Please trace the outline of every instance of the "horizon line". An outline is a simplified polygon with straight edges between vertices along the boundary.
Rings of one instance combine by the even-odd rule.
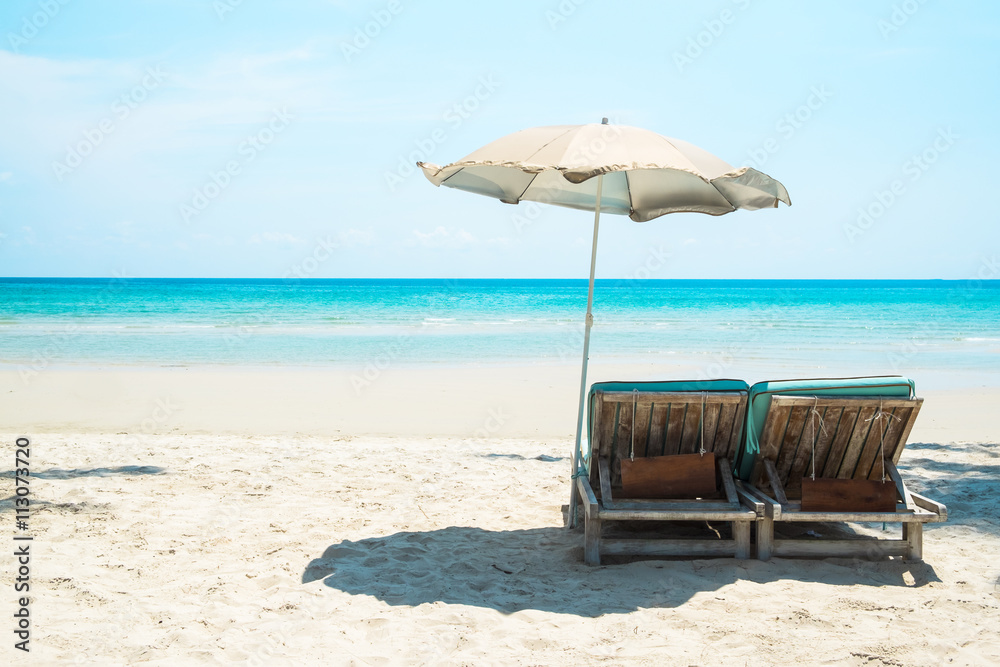
[[[238,276],[219,277],[203,276],[114,276],[98,275],[96,276],[0,276],[0,281],[27,280],[94,280],[117,281],[152,280],[250,281],[311,282],[348,281],[436,281],[440,282],[455,281],[564,281],[589,282],[587,278],[518,277],[514,278],[502,277],[303,277],[260,277]],[[1000,283],[998,278],[882,278],[860,277],[838,278],[641,278],[595,278],[595,282],[637,282],[642,283],[700,281],[745,281],[798,282],[806,281],[817,282],[843,282],[856,281],[879,282],[979,282]]]

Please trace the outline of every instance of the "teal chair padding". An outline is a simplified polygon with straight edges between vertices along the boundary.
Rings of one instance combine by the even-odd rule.
[[[593,397],[596,391],[621,391],[630,392],[637,388],[640,392],[653,391],[686,391],[695,392],[708,391],[717,392],[740,391],[749,392],[750,386],[742,380],[722,379],[714,380],[682,380],[639,382],[624,382],[612,381],[596,383],[591,386],[588,397],[588,445],[582,453],[585,467],[589,470],[591,450],[589,443],[592,442],[591,429],[594,417],[593,406]]]
[[[760,449],[759,439],[771,401],[771,396],[778,394],[783,395],[805,394],[810,395],[851,395],[862,396],[877,395],[911,397],[915,395],[915,385],[913,380],[900,376],[880,376],[876,377],[805,379],[757,382],[749,390],[748,413],[746,421],[746,434],[740,456],[735,464],[737,477],[748,482]]]

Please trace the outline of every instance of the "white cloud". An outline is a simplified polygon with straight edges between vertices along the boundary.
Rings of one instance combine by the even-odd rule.
[[[339,234],[341,245],[345,247],[366,246],[370,246],[374,244],[375,238],[375,234],[370,230],[360,230],[355,228],[351,228]]]
[[[124,242],[129,242],[133,240],[135,235],[134,230],[133,222],[129,220],[124,220],[115,224],[114,227],[117,232],[117,238],[120,238]]]
[[[485,242],[487,246],[499,247],[503,248],[510,247],[513,243],[512,239],[508,237],[495,237],[489,239]]]
[[[107,235],[106,240],[120,243],[124,245],[135,245],[141,248],[147,248],[151,247],[151,243],[137,235],[134,223],[130,220],[124,220],[114,224],[113,227],[115,233]]]
[[[114,130],[102,139],[98,154],[119,172],[134,173],[138,164],[151,160],[161,167],[166,157],[187,161],[196,151],[234,151],[250,132],[257,132],[278,109],[285,109],[296,124],[315,118],[361,113],[345,103],[340,87],[330,84],[344,74],[339,68],[330,69],[327,57],[310,42],[296,48],[250,55],[228,54],[197,61],[115,61],[91,59],[68,60],[13,54],[0,50],[0,97],[19,100],[16,104],[0,105],[0,125],[23,128],[9,139],[12,154],[48,176],[53,160],[64,160],[69,147],[84,140],[88,131],[93,137],[102,122]],[[141,102],[129,100],[127,117],[121,100],[149,79],[149,69],[157,72],[156,86],[146,91]],[[157,179],[162,185],[164,173],[158,173]]]
[[[36,242],[36,236],[34,231],[31,226],[22,226],[21,229],[24,233],[22,238],[22,242],[27,245],[34,245]]]
[[[253,234],[247,241],[248,244],[257,245],[267,244],[285,246],[303,244],[303,240],[291,234],[282,232],[265,232],[263,233]]]
[[[466,247],[477,242],[475,238],[471,233],[463,229],[447,228],[443,226],[439,226],[430,232],[422,232],[419,230],[412,231],[417,244],[427,248],[445,248],[454,249]]]
[[[8,180],[12,177],[13,173],[9,171],[5,171],[7,172],[0,172],[0,182],[3,182]]]

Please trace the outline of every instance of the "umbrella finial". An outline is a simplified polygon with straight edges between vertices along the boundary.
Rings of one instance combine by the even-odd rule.
[[[603,116],[601,124],[604,125],[608,125],[608,118]]]

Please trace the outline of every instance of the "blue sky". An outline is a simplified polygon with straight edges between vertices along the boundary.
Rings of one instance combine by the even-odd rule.
[[[924,0],[817,3],[741,0],[701,2],[511,1],[504,3],[307,0],[276,3],[261,0],[6,0],[0,9],[0,172],[0,276],[404,277],[586,277],[592,215],[553,207],[529,209],[430,185],[411,164],[416,158],[446,164],[505,134],[530,126],[598,122],[602,116],[693,142],[735,165],[751,164],[785,183],[794,206],[718,217],[678,213],[639,225],[619,216],[603,217],[597,277],[708,278],[997,278],[1000,235],[994,204],[993,159],[999,152],[1000,3]]]

